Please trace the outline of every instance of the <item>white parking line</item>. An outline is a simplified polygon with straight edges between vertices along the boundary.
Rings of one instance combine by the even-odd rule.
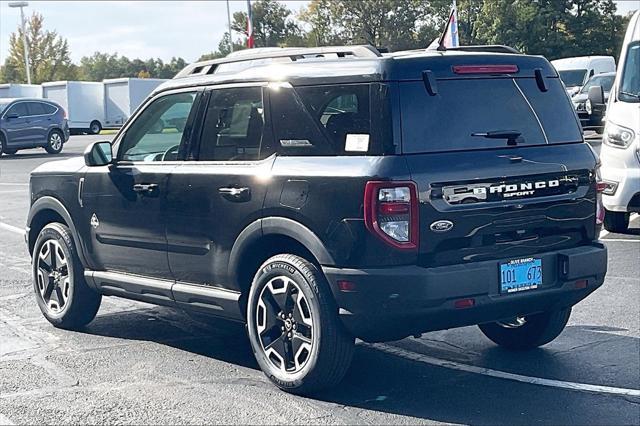
[[[23,228],[16,227],[2,222],[0,222],[0,229],[4,229],[11,232],[21,235],[24,235],[25,231]]]
[[[14,183],[4,182],[0,182],[0,186],[29,186],[29,184],[27,183]]]
[[[620,239],[613,238],[609,239],[603,239],[600,241],[607,242],[627,242],[636,243],[640,243],[640,240],[626,239]]]
[[[370,344],[364,343],[365,346],[371,347],[383,352],[410,360],[449,369],[471,373],[530,384],[564,389],[592,393],[625,396],[640,397],[640,390],[597,385],[572,382],[528,376],[501,371],[437,358],[417,353],[393,346],[385,344]]]
[[[3,426],[10,426],[15,424],[7,417],[4,414],[0,413],[0,425]]]

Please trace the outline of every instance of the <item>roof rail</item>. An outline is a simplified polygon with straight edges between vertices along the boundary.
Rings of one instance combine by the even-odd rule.
[[[447,47],[446,50],[449,51],[457,51],[480,52],[490,52],[499,53],[518,54],[522,53],[512,47],[504,45],[467,45],[469,46]]]
[[[255,61],[257,60],[265,62],[271,59],[279,58],[284,59],[288,58],[292,63],[300,60],[322,58],[326,55],[335,55],[340,58],[373,58],[382,56],[380,52],[374,47],[369,45],[356,45],[354,46],[337,46],[310,48],[298,48],[294,47],[286,48],[264,48],[248,49],[234,52],[223,58],[197,62],[188,65],[177,74],[174,79],[182,78],[199,75],[213,74],[220,65],[225,64]]]

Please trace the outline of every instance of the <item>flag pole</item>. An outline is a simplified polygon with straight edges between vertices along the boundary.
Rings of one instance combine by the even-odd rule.
[[[228,21],[228,26],[229,42],[230,52],[232,53],[234,50],[233,46],[233,42],[231,26],[231,18],[229,0],[226,0],[227,15]]]
[[[252,20],[252,14],[251,1],[247,0],[247,47],[250,48],[254,48],[253,23]]]

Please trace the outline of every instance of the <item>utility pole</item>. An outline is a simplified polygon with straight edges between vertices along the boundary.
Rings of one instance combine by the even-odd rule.
[[[228,24],[228,30],[230,47],[230,51],[232,54],[234,50],[233,46],[233,43],[231,25],[231,16],[230,11],[229,0],[227,0],[226,3],[227,12]]]
[[[31,80],[29,62],[28,44],[27,41],[26,26],[23,8],[28,6],[28,2],[24,1],[19,1],[15,2],[11,2],[7,5],[12,8],[20,8],[21,21],[21,25],[23,36],[23,42],[25,65],[27,79],[27,83],[31,85]]]

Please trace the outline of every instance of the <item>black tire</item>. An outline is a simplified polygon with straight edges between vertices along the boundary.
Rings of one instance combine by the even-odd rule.
[[[16,149],[5,149],[4,152],[4,154],[9,155],[13,155],[17,153],[19,151]]]
[[[100,122],[96,120],[95,120],[90,123],[90,126],[88,130],[89,132],[89,134],[96,135],[100,133],[102,129],[102,126]]]
[[[508,349],[515,350],[526,350],[535,348],[546,344],[554,340],[564,329],[569,319],[571,312],[571,307],[563,309],[524,316],[525,321],[524,324],[517,326],[512,326],[497,322],[479,325],[480,330],[491,340],[495,343]]]
[[[64,142],[64,137],[63,133],[59,130],[52,130],[49,134],[47,140],[47,144],[44,149],[50,154],[57,154],[61,152],[63,148]]]
[[[50,223],[43,228],[38,237],[35,244],[32,259],[32,268],[35,294],[38,305],[42,313],[48,321],[56,327],[66,329],[79,329],[86,325],[95,318],[101,303],[101,295],[88,287],[84,277],[84,269],[78,256],[71,232],[65,225],[58,223]],[[58,275],[54,278],[48,270],[58,271]],[[57,252],[58,248],[62,253],[62,257]]]
[[[339,319],[338,312],[326,279],[314,264],[298,256],[287,254],[281,254],[270,258],[262,265],[254,277],[248,300],[247,315],[247,324],[250,341],[257,361],[266,376],[280,389],[296,394],[308,394],[339,384],[350,366],[353,354],[355,339],[347,333]],[[274,288],[277,282],[287,279],[284,289],[284,304],[291,307],[293,317],[286,313],[284,318],[291,318],[288,323],[276,315],[273,302],[268,306],[264,300],[277,301],[270,289]],[[293,354],[291,365],[278,355],[274,355],[272,350],[268,356],[266,348],[273,346],[281,340],[284,353]],[[268,339],[269,343],[263,347],[263,342],[269,335],[278,337]],[[301,336],[307,338],[309,343],[301,343]],[[259,315],[262,320],[260,326],[256,320]],[[265,294],[267,290],[271,295],[271,299]],[[263,328],[262,332],[258,332],[258,327]],[[302,348],[306,344],[310,349]],[[275,364],[278,360],[280,368]],[[262,306],[258,305],[262,299]]]
[[[605,210],[605,214],[603,226],[607,231],[617,233],[624,233],[628,230],[630,218],[630,213],[609,211],[610,210]]]
[[[7,149],[5,140],[4,136],[0,133],[0,158],[3,154],[7,153]]]

